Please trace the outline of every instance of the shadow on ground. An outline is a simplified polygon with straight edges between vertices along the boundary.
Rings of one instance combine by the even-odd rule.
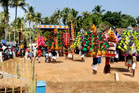
[[[63,63],[63,61],[57,61],[55,62],[51,61],[47,63],[55,63],[53,64],[58,63]]]
[[[133,77],[133,75],[131,74],[123,74],[123,75],[131,77]]]
[[[75,62],[86,62],[81,60],[81,59],[72,60]]]
[[[127,72],[129,71],[125,68],[112,67],[111,66],[111,70],[121,72]]]

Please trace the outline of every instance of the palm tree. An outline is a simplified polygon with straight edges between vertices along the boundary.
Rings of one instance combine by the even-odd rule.
[[[42,15],[42,14],[38,12],[36,13],[35,14],[34,23],[35,21],[37,26],[39,24],[42,23],[42,17],[41,19]]]
[[[8,36],[8,29],[9,17],[9,10],[8,9],[9,5],[9,1],[11,0],[0,0],[0,3],[4,10],[5,14],[6,25],[5,32],[5,40],[7,40]]]
[[[100,8],[103,6],[97,5],[96,5],[94,9],[91,11],[94,13],[100,15],[104,12],[105,12],[105,10]]]
[[[14,42],[15,40],[16,29],[16,25],[17,15],[17,8],[20,7],[21,8],[26,12],[25,6],[29,5],[26,3],[26,0],[12,0],[11,3],[11,7],[15,7],[15,25],[14,38]]]
[[[31,5],[30,7],[29,5],[28,10],[25,15],[26,19],[25,17],[25,20],[28,21],[29,25],[30,28],[31,26],[32,21],[33,22],[35,15],[34,9]]]
[[[64,25],[68,25],[67,24],[68,15],[71,10],[71,9],[67,7],[68,8],[64,8],[62,11],[62,21]]]
[[[42,18],[42,24],[50,24],[50,20],[49,17],[46,17]]]
[[[3,11],[1,12],[0,13],[0,24],[5,24],[5,12]]]

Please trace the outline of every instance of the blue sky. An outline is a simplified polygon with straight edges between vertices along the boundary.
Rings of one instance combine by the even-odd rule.
[[[50,16],[54,11],[54,10],[58,9],[62,10],[65,7],[73,8],[78,11],[79,11],[79,13],[83,12],[84,11],[88,11],[90,12],[95,6],[96,5],[102,5],[102,8],[108,11],[108,10],[113,11],[119,11],[117,12],[121,11],[122,13],[129,14],[134,17],[135,17],[139,16],[139,7],[138,9],[139,0],[27,0],[28,3],[35,8],[35,11],[38,12],[42,13],[43,17],[48,16]],[[10,21],[13,20],[15,15],[14,14],[14,9],[10,9],[10,14],[11,16]],[[20,9],[18,9],[18,16],[24,16],[24,12]],[[0,11],[2,10],[0,7]]]

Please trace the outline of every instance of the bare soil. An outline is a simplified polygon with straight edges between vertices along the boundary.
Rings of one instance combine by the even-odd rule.
[[[47,93],[139,93],[139,73],[138,75],[139,69],[139,63],[136,69],[135,77],[132,77],[132,73],[127,70],[127,67],[126,67],[124,62],[112,63],[111,66],[111,73],[107,74],[105,74],[103,73],[105,62],[105,58],[102,58],[102,63],[98,65],[98,71],[96,75],[92,74],[92,65],[91,67],[92,61],[92,57],[85,57],[85,62],[83,62],[82,63],[81,58],[79,55],[75,55],[75,56],[74,60],[69,59],[65,59],[65,57],[61,57],[57,59],[57,62],[55,62],[45,63],[44,58],[45,57],[41,57],[41,63],[37,63],[39,62],[36,60],[35,61],[35,72],[37,76],[37,80],[45,80],[47,83]],[[120,81],[117,82],[116,83],[114,74],[116,71],[119,75]],[[23,62],[24,62],[24,59],[22,58],[16,58],[17,61],[17,59]],[[29,63],[29,59],[28,57],[28,61]]]

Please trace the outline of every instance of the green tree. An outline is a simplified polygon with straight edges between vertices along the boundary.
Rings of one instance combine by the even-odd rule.
[[[27,11],[25,15],[25,20],[28,21],[29,25],[30,28],[35,17],[35,15],[34,8],[31,6],[29,6]]]
[[[62,11],[62,21],[64,25],[65,25],[69,24],[67,22],[69,14],[69,13],[71,10],[71,9],[67,7],[68,8],[64,8]]]
[[[139,25],[139,15],[136,19],[137,24]]]
[[[102,15],[103,12],[105,12],[105,10],[100,8],[102,8],[102,6],[98,5],[96,5],[94,9],[93,8],[92,12],[98,15]]]
[[[82,20],[81,25],[82,23],[82,28],[84,28],[86,30],[90,29],[90,28],[93,23],[92,16],[90,12],[84,11],[86,12],[82,12]]]
[[[38,12],[36,12],[35,15],[34,21],[36,24],[37,25],[41,23],[42,23],[42,14]]]
[[[46,17],[42,18],[42,24],[50,24],[50,20],[49,17]]]
[[[26,13],[26,9],[25,8],[28,4],[27,5],[26,0],[12,0],[11,3],[11,7],[15,7],[15,25],[14,38],[14,42],[15,40],[16,29],[16,25],[17,15],[17,9],[18,7],[22,8]]]
[[[5,18],[6,22],[4,23],[6,23],[5,32],[5,40],[7,40],[8,36],[8,29],[9,23],[8,25],[9,21],[9,9],[8,8],[10,4],[9,1],[11,0],[0,0],[0,3],[2,7],[4,10],[5,14]]]
[[[107,22],[111,24],[113,26],[117,27],[121,27],[121,23],[122,19],[121,16],[121,12],[115,12],[107,11],[102,18],[102,20]]]
[[[120,17],[122,18],[121,25],[122,28],[127,28],[130,24],[133,28],[134,27],[136,26],[136,22],[135,18],[129,15],[125,14],[124,14]]]

